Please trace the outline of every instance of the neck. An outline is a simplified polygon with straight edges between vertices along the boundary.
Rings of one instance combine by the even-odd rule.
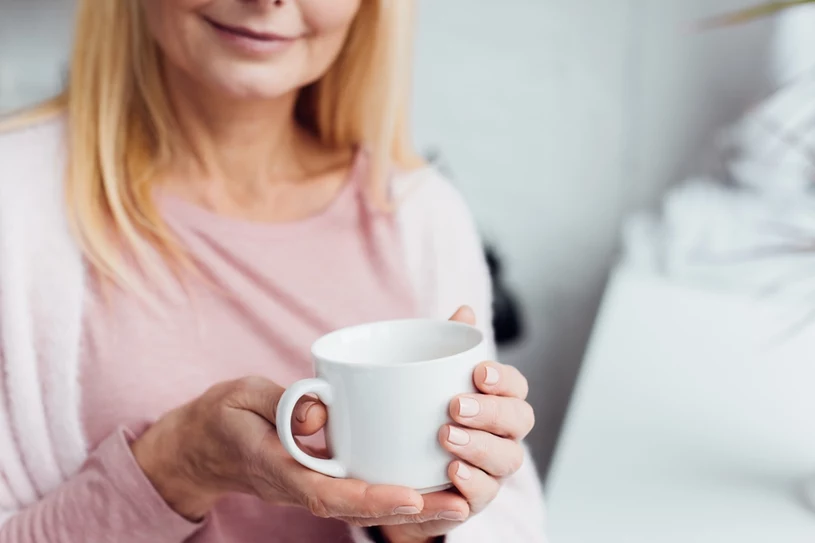
[[[296,91],[274,99],[260,100],[227,99],[202,92],[200,86],[177,71],[167,74],[168,91],[180,132],[180,145],[172,167],[175,172],[185,177],[203,179],[214,184],[228,184],[237,189],[252,189],[268,183],[291,178],[299,173],[297,157],[305,138],[294,117],[294,109],[297,96]]]

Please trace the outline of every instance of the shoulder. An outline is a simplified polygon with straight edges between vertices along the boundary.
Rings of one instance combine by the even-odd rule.
[[[398,172],[393,179],[393,197],[399,206],[406,205],[410,206],[419,204],[444,206],[451,205],[458,207],[466,206],[460,193],[447,178],[442,175],[435,167],[425,166],[414,170]]]
[[[64,115],[51,116],[51,117],[30,122],[8,122],[9,129],[3,129],[0,124],[0,154],[6,159],[11,159],[15,162],[26,161],[38,161],[43,159],[42,154],[43,150],[55,149],[62,146],[64,139],[66,121]]]
[[[64,174],[65,148],[65,128],[66,122],[64,116],[61,115],[35,121],[0,132],[0,192],[7,195],[11,192],[18,196],[23,192],[35,194],[45,190],[50,190],[62,182]],[[1,206],[4,198],[0,198]]]
[[[56,242],[63,243],[68,231],[64,201],[64,183],[66,168],[65,121],[63,116],[28,122],[23,126],[0,132],[0,244],[7,248],[10,244],[27,254],[46,255],[50,252],[57,252]],[[21,250],[19,241],[21,232],[25,232],[25,248]]]
[[[453,230],[463,229],[475,236],[475,224],[469,207],[459,190],[435,168],[429,166],[406,172],[400,172],[394,176],[392,190],[397,212],[402,219],[405,228],[426,228],[442,224],[455,228]]]
[[[396,175],[393,181],[393,198],[402,235],[407,267],[422,315],[434,318],[449,318],[461,305],[470,305],[475,311],[484,332],[491,338],[491,281],[477,224],[461,193],[442,175],[434,168],[424,168]]]

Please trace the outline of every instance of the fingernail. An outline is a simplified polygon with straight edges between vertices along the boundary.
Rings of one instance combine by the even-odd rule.
[[[459,398],[459,415],[462,417],[472,417],[476,415],[480,412],[480,406],[478,402],[474,399],[464,397],[466,398]]]
[[[308,411],[317,403],[312,401],[307,401],[302,403],[298,406],[295,411],[295,417],[298,421],[303,423],[307,421]]]
[[[499,373],[494,367],[488,366],[486,368],[486,373],[484,381],[485,385],[494,385],[498,383],[499,379]]]
[[[465,480],[469,480],[471,477],[471,470],[465,465],[461,462],[459,462],[457,467],[456,474],[458,478]]]
[[[465,431],[457,427],[449,426],[448,441],[455,445],[463,446],[468,444],[470,440],[469,434]]]
[[[420,513],[420,511],[417,507],[413,506],[401,506],[394,509],[394,514],[399,515],[415,515]]]
[[[452,521],[461,521],[465,520],[465,516],[463,513],[456,511],[446,511],[439,514],[438,517],[440,519]]]

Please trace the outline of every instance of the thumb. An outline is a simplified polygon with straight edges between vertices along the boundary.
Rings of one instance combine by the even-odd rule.
[[[476,323],[476,316],[472,308],[466,305],[459,308],[453,315],[449,320],[452,321],[460,322],[474,326]]]
[[[271,424],[276,425],[278,405],[285,389],[272,381],[259,377],[248,377],[235,382],[236,389],[233,403],[234,407],[250,411],[263,418]],[[310,396],[300,398],[294,410],[292,428],[294,434],[300,436],[308,436],[318,432],[327,422],[327,412],[324,405],[315,398]]]

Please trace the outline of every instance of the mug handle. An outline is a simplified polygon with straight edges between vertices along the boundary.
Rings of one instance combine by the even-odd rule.
[[[347,469],[335,459],[322,459],[307,454],[299,448],[292,431],[292,418],[295,407],[300,398],[309,393],[313,393],[328,407],[334,398],[329,383],[319,378],[312,378],[299,381],[295,383],[286,390],[279,401],[276,419],[277,433],[284,448],[297,462],[312,470],[334,478],[347,478]]]

